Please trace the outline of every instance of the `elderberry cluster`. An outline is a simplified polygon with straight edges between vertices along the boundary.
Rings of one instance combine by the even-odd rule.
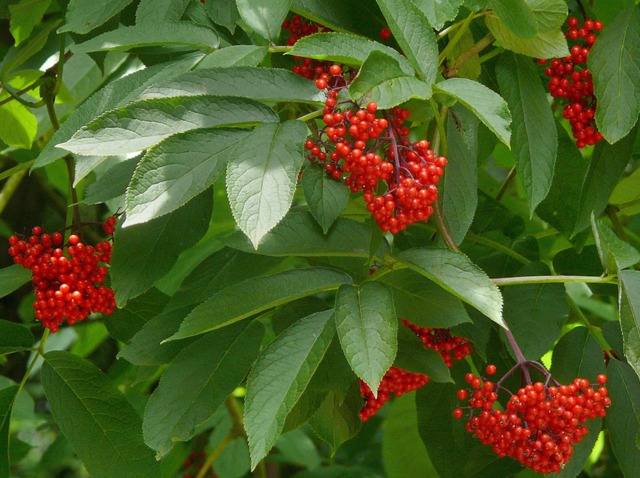
[[[550,77],[548,87],[552,96],[567,99],[563,112],[563,117],[569,121],[572,127],[572,132],[578,147],[582,148],[588,145],[593,145],[605,138],[597,131],[595,122],[596,100],[594,93],[592,76],[586,65],[590,50],[597,38],[596,34],[603,29],[603,24],[599,21],[585,20],[584,24],[580,26],[578,18],[570,17],[567,21],[569,28],[565,35],[573,45],[570,50],[571,55],[563,58],[553,59],[545,71],[546,76]],[[540,64],[545,64],[547,60],[539,59]]]
[[[184,462],[183,466],[185,473],[183,474],[183,478],[193,478],[198,475],[199,471],[203,468],[207,454],[203,451],[199,452],[195,451],[192,451]],[[212,471],[205,476],[215,478],[215,475]]]
[[[465,378],[471,389],[460,389],[457,394],[459,400],[468,399],[469,416],[465,428],[483,443],[491,446],[499,457],[510,456],[525,466],[539,473],[559,473],[571,457],[575,445],[589,432],[584,424],[590,419],[606,416],[606,409],[611,403],[605,384],[608,378],[604,375],[598,375],[596,385],[583,378],[576,378],[571,385],[559,385],[549,374],[546,383],[538,382],[527,385],[511,395],[504,410],[494,407],[498,399],[498,391],[505,390],[501,385],[505,377],[495,383],[468,372]],[[461,418],[466,414],[461,407],[454,410],[454,418]],[[490,364],[486,369],[489,375],[495,373],[496,367]],[[553,380],[554,385],[548,385]]]
[[[61,233],[43,234],[41,227],[37,226],[32,229],[32,235],[25,240],[16,235],[10,236],[8,253],[13,259],[14,263],[21,265],[32,272],[32,283],[35,295],[34,309],[36,319],[40,320],[46,328],[55,333],[65,320],[70,325],[83,320],[91,313],[111,314],[116,307],[113,290],[103,284],[108,273],[107,266],[110,262],[112,247],[110,241],[103,241],[94,246],[84,244],[77,235],[69,236],[67,244],[63,244],[63,237]],[[102,224],[103,230],[112,235],[116,220],[114,216]]]
[[[282,24],[282,29],[290,31],[287,40],[287,45],[292,46],[301,38],[320,32],[330,32],[331,30],[319,24],[297,15],[293,15],[290,19],[286,19]],[[300,76],[310,79],[316,79],[326,72],[331,63],[329,62],[294,56],[294,60],[296,64],[291,70]]]
[[[423,374],[409,372],[397,367],[391,367],[383,377],[379,386],[377,398],[372,392],[369,386],[361,380],[360,384],[361,394],[364,400],[364,405],[360,412],[360,417],[363,422],[374,416],[385,403],[390,400],[392,394],[398,397],[406,393],[416,390],[429,383],[429,377]],[[471,347],[464,338],[452,336],[448,329],[439,329],[423,328],[402,319],[403,323],[417,335],[426,347],[438,351],[444,360],[447,367],[451,368],[453,364],[451,356],[459,361],[471,353]]]

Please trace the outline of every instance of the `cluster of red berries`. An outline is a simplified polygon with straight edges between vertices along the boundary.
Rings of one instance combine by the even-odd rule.
[[[364,405],[360,412],[360,417],[363,422],[374,416],[385,403],[390,400],[392,394],[398,397],[406,393],[416,390],[429,383],[429,377],[423,374],[409,372],[396,367],[391,367],[383,377],[378,389],[378,394],[375,398],[370,387],[361,380],[360,384],[361,394],[364,400]],[[450,369],[453,364],[451,357],[460,360],[471,353],[471,347],[465,339],[452,336],[448,329],[438,329],[422,328],[402,319],[403,323],[413,331],[421,340],[425,346],[439,352]]]
[[[182,467],[186,470],[182,478],[194,478],[202,468],[204,465],[207,454],[203,451],[200,452],[192,451],[184,462]],[[216,475],[210,469],[208,474],[205,476],[215,478]]]
[[[374,101],[362,108],[355,102],[339,97],[341,91],[347,87],[353,75],[352,71],[344,72],[340,65],[332,65],[327,73],[323,73],[316,81],[316,87],[326,91],[327,97],[322,119],[324,126],[315,131],[314,138],[305,143],[309,161],[319,161],[329,175],[336,179],[343,179],[353,192],[362,191],[368,209],[381,229],[396,234],[415,222],[427,220],[433,212],[432,204],[438,199],[437,185],[447,161],[445,157],[436,157],[426,140],[411,142],[408,137],[410,130],[405,124],[411,112],[396,106],[389,111],[380,112]],[[381,181],[385,186],[383,192],[378,193]]]
[[[496,454],[501,457],[510,456],[525,466],[539,473],[559,473],[572,456],[574,443],[580,442],[589,431],[584,424],[587,420],[606,416],[606,409],[611,403],[605,384],[608,378],[604,375],[598,375],[596,385],[583,378],[576,378],[571,385],[547,385],[552,379],[549,374],[547,383],[538,382],[527,385],[511,396],[504,411],[493,406],[497,401],[503,378],[496,383],[468,373],[466,379],[472,390],[460,389],[457,394],[459,400],[468,400],[470,412],[466,429],[483,443],[491,446]],[[454,418],[462,418],[465,414],[461,407],[454,410]],[[486,368],[490,376],[497,370],[493,364]]]
[[[565,34],[568,40],[575,44],[570,49],[571,55],[563,58],[553,59],[545,71],[546,76],[550,77],[548,87],[552,97],[559,97],[568,99],[563,111],[563,117],[569,120],[576,143],[579,148],[595,144],[603,139],[602,135],[596,129],[595,121],[596,99],[594,95],[592,76],[586,65],[589,52],[597,38],[596,34],[603,29],[603,24],[599,21],[585,20],[584,24],[580,26],[578,18],[570,17],[567,21],[569,28]],[[540,64],[545,64],[547,60],[539,59]]]
[[[9,238],[9,255],[13,257],[13,261],[32,271],[32,280],[35,296],[34,306],[36,319],[40,320],[46,328],[55,333],[65,320],[71,325],[83,320],[91,313],[111,314],[116,307],[113,290],[103,284],[108,273],[107,266],[110,262],[112,247],[109,241],[100,242],[94,247],[83,243],[77,235],[69,236],[67,244],[63,244],[63,237],[61,233],[43,234],[40,226],[32,228],[32,235],[25,240],[14,235]],[[110,217],[102,226],[107,233],[112,234],[115,223],[115,217]]]
[[[320,32],[330,32],[331,30],[319,24],[297,15],[293,15],[290,19],[286,19],[282,25],[282,29],[290,31],[287,40],[287,45],[292,46],[301,38]],[[296,64],[292,69],[293,72],[303,77],[310,79],[314,79],[319,77],[326,72],[328,67],[330,66],[330,62],[311,59],[294,56],[294,60]]]

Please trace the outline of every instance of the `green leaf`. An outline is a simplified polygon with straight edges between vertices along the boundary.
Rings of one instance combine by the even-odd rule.
[[[281,124],[266,124],[258,127],[246,136],[241,148],[235,149],[228,164],[227,173],[227,191],[232,213],[239,227],[249,238],[256,249],[262,237],[281,221],[291,206],[299,172],[304,161],[303,150],[308,131],[307,126],[299,121],[288,121]]]
[[[46,165],[65,155],[65,151],[54,146],[69,140],[76,131],[96,118],[106,110],[123,106],[134,99],[151,84],[183,72],[189,69],[197,62],[197,58],[189,57],[189,58],[167,64],[154,65],[109,83],[90,97],[81,105],[73,111],[61,126],[59,130],[55,132],[49,141],[42,150],[33,167],[35,169]]]
[[[489,5],[509,29],[512,32],[523,38],[531,38],[535,36],[537,31],[536,21],[532,12],[525,0],[488,0]]]
[[[327,98],[318,90],[314,83],[287,70],[280,69],[245,66],[232,67],[200,69],[186,73],[149,88],[140,96],[144,99],[153,98],[164,98],[180,96],[197,96],[206,95],[243,97],[254,100],[278,102],[298,102],[320,104]]]
[[[281,26],[291,6],[291,0],[236,0],[239,14],[247,25],[254,31],[267,40],[276,41],[279,34]]]
[[[506,102],[501,96],[480,83],[472,80],[461,78],[452,78],[445,81],[438,83],[433,86],[435,92],[444,94],[458,101],[476,115],[498,138],[502,142],[510,148],[510,139],[511,133],[509,129],[511,121],[511,116]]]
[[[114,0],[106,2],[86,2],[82,0],[70,0],[67,7],[66,14],[66,21],[64,25],[58,29],[58,33],[67,32],[72,32],[82,34],[88,33],[97,27],[104,24],[110,19],[119,13],[133,1],[131,0]]]
[[[617,274],[619,270],[628,268],[640,262],[640,252],[628,243],[622,240],[607,226],[601,221],[592,216],[591,221],[592,229],[600,260],[605,270],[609,274]]]
[[[620,297],[619,312],[624,348],[624,353],[629,363],[638,376],[640,377],[640,271],[621,271],[619,275],[620,281]]]
[[[558,145],[558,141],[553,114],[547,100],[547,95],[540,81],[536,65],[530,59],[509,53],[502,54],[496,68],[496,74],[501,92],[507,100],[512,116],[512,129],[511,146],[516,159],[516,168],[528,198],[531,214],[546,196],[551,188]]]
[[[0,476],[9,478],[10,474],[9,434],[10,430],[10,419],[15,396],[19,389],[18,385],[14,385],[1,389],[0,390],[0,454]]]
[[[45,361],[42,367],[42,384],[53,416],[61,430],[90,474],[104,478],[130,476],[155,478],[161,475],[160,464],[154,460],[152,451],[144,445],[142,434],[142,421],[133,407],[110,379],[90,362],[64,351],[53,351],[44,355]]]
[[[237,324],[207,334],[183,349],[165,371],[158,386],[150,397],[145,410],[143,425],[145,442],[161,456],[168,452],[176,441],[187,441],[192,437],[198,425],[207,420],[243,380],[258,354],[264,330],[263,325],[255,321],[248,324]]]
[[[578,207],[578,213],[573,233],[574,235],[589,227],[592,211],[595,216],[599,216],[606,207],[611,194],[622,175],[631,157],[638,130],[636,126],[626,137],[612,145],[603,141],[598,143],[594,149],[588,171],[582,186]]]
[[[553,349],[552,364],[551,371],[554,377],[563,384],[571,384],[576,377],[582,377],[594,382],[598,374],[606,373],[604,361],[602,359],[602,349],[596,338],[592,335],[586,327],[576,327],[564,334]]]
[[[317,164],[311,164],[308,168],[304,170],[301,182],[304,190],[304,194],[311,213],[326,234],[331,226],[340,215],[347,205],[349,197],[349,189],[342,183],[333,179]],[[262,244],[258,249],[259,252],[272,235],[266,235]]]
[[[34,340],[32,333],[28,328],[20,324],[8,321],[9,320],[0,320],[0,356],[18,351],[27,350],[33,346]]]
[[[155,146],[149,149],[138,164],[126,193],[125,202],[126,216],[125,227],[146,222],[172,212],[184,205],[194,197],[209,188],[226,166],[233,149],[245,139],[250,132],[240,129],[214,129],[194,130],[172,136]]]
[[[632,477],[640,467],[640,450],[636,445],[636,438],[640,429],[640,383],[636,374],[630,366],[617,360],[611,360],[607,370],[608,379],[607,386],[611,400],[611,405],[608,410],[605,420],[606,426],[609,432],[609,439],[613,452],[622,471],[626,477]]]
[[[401,326],[398,331],[398,351],[394,362],[394,366],[413,373],[418,373],[427,375],[432,381],[439,382],[453,382],[450,372],[442,358],[438,352],[426,347],[418,337],[407,326]]]
[[[178,22],[184,13],[190,1],[188,0],[141,0],[136,11],[136,23],[154,23],[167,21],[172,22]]]
[[[29,39],[26,44],[24,44],[17,49],[10,50],[9,53],[14,53],[5,55],[0,62],[1,67],[0,72],[0,76],[6,78],[16,68],[22,68],[25,63],[34,56],[43,50],[53,30],[61,23],[62,19],[55,19],[44,23],[38,30],[36,34]]]
[[[380,109],[389,109],[407,101],[412,98],[427,99],[431,97],[431,85],[404,73],[399,64],[394,58],[382,52],[374,50],[366,59],[354,80],[349,84],[349,93],[352,99],[360,104],[364,104],[375,101]]]
[[[197,307],[189,314],[175,334],[168,339],[171,341],[200,334],[226,326],[287,302],[321,292],[337,289],[340,285],[351,282],[350,277],[343,273],[331,269],[315,268],[290,270],[270,275],[251,278],[221,290]]]
[[[263,46],[249,45],[232,45],[213,52],[206,56],[197,66],[198,69],[208,69],[220,67],[230,68],[228,67],[243,66],[254,67],[261,63],[268,52],[268,48]],[[215,5],[217,2],[210,2],[206,5]]]
[[[426,15],[431,26],[437,30],[439,30],[443,28],[446,22],[452,21],[456,18],[459,8],[464,2],[464,0],[414,0],[414,2],[419,9]]]
[[[434,32],[427,18],[419,8],[410,0],[376,0],[396,41],[397,41],[403,52],[418,74],[427,84],[433,84],[436,80],[438,64],[438,48]]]
[[[489,15],[484,18],[489,30],[494,36],[501,46],[508,50],[528,56],[536,58],[554,58],[568,56],[569,51],[566,39],[560,29],[543,33],[539,33],[531,38],[523,38],[518,36],[509,29],[500,18]]]
[[[25,106],[15,101],[11,101],[0,106],[0,122],[3,126],[0,129],[0,140],[9,146],[17,148],[30,149],[37,133],[37,120],[33,113]]]
[[[124,154],[143,150],[158,143],[172,135],[200,128],[219,126],[250,126],[265,122],[274,122],[279,119],[270,108],[256,101],[238,98],[209,96],[179,97],[164,99],[152,99],[133,102],[126,106],[103,114],[79,130],[67,141],[56,146],[78,154],[92,155],[105,155]]]
[[[398,316],[406,319],[410,322],[422,327],[435,328],[449,328],[462,323],[470,322],[470,318],[460,300],[430,280],[412,270],[401,269],[382,275],[377,281],[385,284],[391,289],[396,312]]]
[[[129,301],[123,308],[114,310],[113,314],[103,317],[104,324],[112,337],[122,342],[127,342],[149,321],[160,314],[169,301],[169,297],[161,292],[157,289],[151,288],[143,294]]]
[[[259,356],[248,378],[245,405],[244,422],[248,437],[252,470],[263,459],[274,445],[284,426],[286,417],[300,397],[309,383],[315,371],[326,352],[335,333],[335,326],[332,317],[333,311],[325,311],[313,314],[295,323],[273,341]]]
[[[430,461],[424,444],[418,432],[416,402],[413,394],[406,394],[393,401],[388,408],[384,423],[382,439],[382,455],[386,478],[437,477],[437,473]]]
[[[27,283],[29,282],[32,276],[32,272],[17,264],[15,264],[0,270],[0,298],[8,295]]]
[[[393,304],[393,297],[389,288],[382,283],[372,282],[365,282],[361,286],[345,285],[339,287],[335,302],[335,318],[338,336],[344,353],[352,369],[370,388],[376,397],[379,385],[384,375],[392,365],[397,351],[397,332],[398,324]]]
[[[609,202],[617,207],[620,211],[620,213],[627,215],[633,215],[638,214],[638,205],[640,202],[640,169],[638,169],[630,175],[622,179],[617,185],[609,198]]]
[[[598,101],[595,118],[598,129],[609,143],[615,143],[627,135],[636,123],[640,112],[640,84],[636,79],[640,74],[640,6],[633,5],[623,11],[602,31],[588,56],[588,67],[592,74],[595,94]]]
[[[50,4],[50,0],[20,0],[18,3],[8,6],[10,17],[10,31],[15,41],[15,46],[17,46],[29,37],[34,27],[42,18]]]
[[[564,284],[532,284],[506,287],[503,292],[504,304],[504,319],[520,346],[525,357],[536,361],[551,348],[559,335],[568,315],[569,309],[565,294]],[[550,275],[549,267],[541,263],[531,263],[518,271],[517,276],[527,276]]]
[[[444,249],[432,249],[420,248],[403,251],[397,256],[397,260],[422,275],[433,281],[441,287],[477,309],[502,327],[507,327],[502,317],[502,306],[503,300],[500,291],[486,274],[463,254]]]
[[[237,8],[236,2],[232,1],[226,2],[210,1],[205,3],[205,10],[208,15],[215,24],[225,27],[234,33],[237,21],[241,18]]]
[[[257,249],[255,249],[245,235],[239,232],[234,233],[222,239],[227,246],[247,252],[277,256],[326,256],[369,257],[370,235],[370,227],[354,220],[340,217],[336,219],[327,234],[323,234],[322,229],[314,218],[308,211],[300,210],[291,210],[285,217],[272,231],[265,235]]]
[[[380,43],[355,35],[343,33],[319,33],[302,38],[296,42],[289,54],[290,55],[335,62],[355,67],[359,67],[365,61],[372,51],[376,50],[384,52],[396,59],[404,72],[411,77],[416,72],[406,58],[401,55],[394,49]]]
[[[219,38],[213,30],[190,22],[157,21],[148,23],[146,22],[132,26],[124,26],[97,36],[79,44],[73,45],[70,49],[75,53],[84,53],[100,51],[127,51],[135,48],[161,46],[178,46],[190,49],[196,49],[211,51],[219,46]]]
[[[99,204],[125,195],[125,193],[137,166],[140,161],[140,155],[125,161],[118,163],[102,174],[92,183],[87,188],[83,201],[86,204]],[[78,156],[76,161],[86,157]],[[100,157],[104,159],[108,157]]]
[[[207,231],[211,215],[213,199],[210,191],[205,191],[181,208],[170,214],[146,223],[125,228],[117,227],[115,236],[118,246],[113,250],[110,272],[113,287],[116,292],[116,300],[119,306],[149,289],[152,285],[170,271],[182,251],[194,245]]]

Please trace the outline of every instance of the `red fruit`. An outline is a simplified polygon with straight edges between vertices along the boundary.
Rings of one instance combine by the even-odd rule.
[[[392,34],[390,29],[386,27],[385,27],[381,29],[379,33],[380,37],[384,40],[388,40],[391,36]]]

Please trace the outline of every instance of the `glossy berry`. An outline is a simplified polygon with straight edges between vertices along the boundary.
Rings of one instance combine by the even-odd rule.
[[[384,40],[388,40],[391,37],[392,33],[390,29],[386,27],[385,27],[381,29],[379,33],[380,37]]]

